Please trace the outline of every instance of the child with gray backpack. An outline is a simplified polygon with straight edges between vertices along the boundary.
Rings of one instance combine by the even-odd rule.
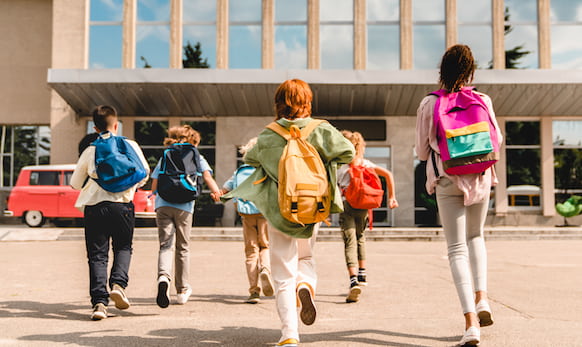
[[[243,226],[243,235],[246,259],[245,263],[249,284],[249,291],[250,295],[246,301],[248,303],[255,304],[260,302],[260,296],[261,288],[265,296],[273,296],[274,294],[270,271],[269,246],[268,232],[267,230],[268,224],[266,219],[251,201],[238,198],[234,198],[237,207],[237,211],[241,218]],[[228,181],[224,183],[222,190],[223,194],[232,190],[238,186],[255,171],[254,167],[243,163]],[[239,152],[243,155],[256,144],[258,138],[254,137],[244,145],[240,147]]]

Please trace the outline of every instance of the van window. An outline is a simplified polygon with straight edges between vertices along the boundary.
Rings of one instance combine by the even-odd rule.
[[[65,171],[64,174],[64,180],[63,185],[68,186],[70,185],[70,180],[72,176],[73,172],[74,171]]]
[[[60,185],[60,172],[56,171],[32,171],[30,177],[30,185]]]

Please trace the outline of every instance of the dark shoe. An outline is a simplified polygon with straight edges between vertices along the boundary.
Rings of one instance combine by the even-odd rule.
[[[91,320],[98,321],[96,320],[101,320],[107,318],[107,307],[102,303],[98,303],[93,307],[93,311],[91,315]]]
[[[117,284],[113,284],[112,291],[111,289],[110,296],[111,300],[113,300],[117,309],[124,310],[129,308],[130,304],[128,298],[127,298],[123,288],[119,285]]]
[[[358,284],[355,284],[350,287],[349,293],[346,299],[346,303],[354,303],[359,301],[359,297],[362,291]]]
[[[490,306],[486,300],[481,300],[476,306],[477,315],[479,319],[480,327],[484,327],[492,325],[494,321],[493,320]]]
[[[316,308],[314,303],[313,296],[311,289],[306,283],[299,283],[297,293],[301,306],[300,317],[302,322],[306,325],[312,325],[316,318]]]
[[[156,301],[157,305],[162,308],[166,308],[169,306],[170,300],[169,295],[170,283],[169,279],[165,276],[161,275],[158,279],[158,291]]]
[[[245,302],[251,304],[256,304],[260,302],[260,297],[259,293],[252,293],[249,297]]]
[[[359,286],[367,286],[368,283],[367,282],[366,275],[358,275],[358,282]]]

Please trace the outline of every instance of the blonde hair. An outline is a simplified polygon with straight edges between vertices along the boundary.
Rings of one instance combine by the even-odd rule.
[[[341,132],[343,136],[347,139],[354,145],[356,153],[355,152],[354,161],[357,157],[359,159],[363,159],[366,145],[366,143],[362,135],[358,132],[354,132],[347,130],[342,130]]]
[[[239,153],[244,156],[257,142],[257,137],[254,137],[250,139],[246,144],[239,147]]]
[[[165,138],[163,142],[164,146],[169,146],[176,143],[184,143],[188,142],[195,146],[197,146],[200,142],[200,133],[188,125],[184,125],[180,126],[174,126],[168,129],[168,137]]]
[[[311,89],[307,83],[299,79],[292,79],[284,82],[278,87],[274,97],[275,103],[276,119],[285,118],[291,120],[311,115],[311,107],[313,96]]]

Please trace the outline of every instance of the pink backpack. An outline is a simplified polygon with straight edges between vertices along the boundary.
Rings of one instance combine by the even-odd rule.
[[[499,158],[499,143],[496,129],[487,107],[481,97],[470,87],[464,87],[458,92],[449,93],[443,89],[430,93],[438,97],[434,110],[434,123],[437,134],[437,140],[444,169],[447,174],[457,175],[483,172],[497,162]]]

